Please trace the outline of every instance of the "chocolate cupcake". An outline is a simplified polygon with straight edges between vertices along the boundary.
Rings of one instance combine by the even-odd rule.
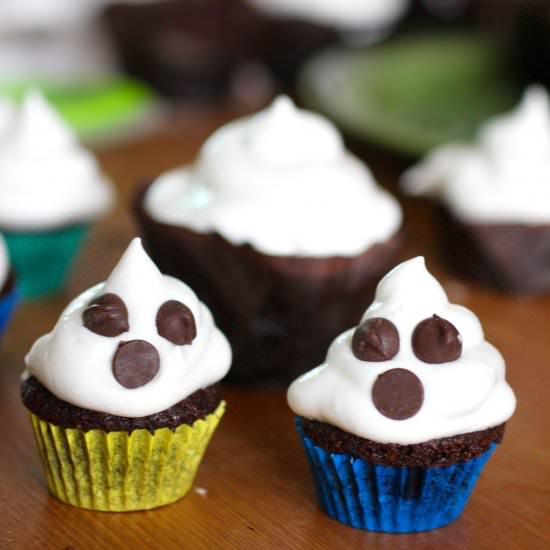
[[[447,260],[455,270],[480,283],[511,293],[541,293],[550,291],[550,188],[547,184],[550,174],[550,106],[547,93],[543,88],[533,87],[528,89],[518,109],[488,122],[480,128],[476,144],[452,144],[436,149],[422,162],[405,173],[402,181],[404,190],[412,195],[434,197],[441,205],[443,246]]]
[[[227,340],[216,327],[209,311],[183,282],[161,274],[142,249],[139,239],[135,238],[106,282],[96,285],[71,302],[52,331],[36,341],[27,357],[21,389],[24,404],[28,409],[51,493],[65,503],[94,510],[123,511],[155,508],[179,499],[189,490],[204,452],[225,408],[216,384],[229,370],[231,353]]]
[[[359,304],[371,297],[376,279],[393,264],[400,247],[402,214],[397,201],[377,185],[366,166],[344,149],[341,137],[332,124],[319,115],[296,109],[288,98],[280,97],[272,106],[256,115],[237,120],[221,128],[208,139],[194,165],[173,170],[161,176],[139,195],[137,203],[138,219],[150,253],[162,270],[190,282],[201,294],[232,343],[236,363],[228,380],[241,384],[267,384],[287,382],[301,372],[313,361],[320,361],[325,347],[337,333],[356,322],[361,313]]]
[[[0,230],[4,235],[18,283],[24,298],[36,298],[58,291],[66,281],[71,265],[92,220],[105,212],[113,202],[113,191],[109,180],[102,172],[94,156],[80,145],[74,133],[39,92],[28,92],[19,110],[13,116],[0,144]]]
[[[262,21],[264,28],[260,50],[264,60],[277,77],[287,84],[292,85],[299,69],[308,58],[322,49],[339,43],[356,44],[365,44],[384,34],[390,26],[400,18],[408,7],[408,0],[341,0],[337,2],[332,0],[242,0],[253,8]]]
[[[10,267],[8,253],[3,238],[0,233],[0,338],[7,326],[9,320],[11,316],[17,300],[17,294],[14,277]]]
[[[159,92],[168,96],[186,99],[210,99],[223,98],[229,91],[233,76],[245,62],[256,60],[256,40],[262,29],[252,11],[239,1],[213,0],[162,0],[130,4],[120,3],[110,6],[104,14],[104,18],[116,44],[124,68],[131,74],[149,83]]]
[[[296,380],[288,390],[288,403],[297,416],[297,427],[305,448],[316,483],[319,500],[328,514],[343,523],[372,531],[397,532],[425,531],[447,525],[459,517],[485,464],[503,437],[505,423],[515,411],[515,396],[505,380],[505,363],[499,352],[485,340],[479,321],[471,311],[449,302],[443,288],[426,270],[423,258],[416,258],[401,264],[383,278],[377,289],[375,299],[358,326],[343,333],[330,346],[325,362]]]

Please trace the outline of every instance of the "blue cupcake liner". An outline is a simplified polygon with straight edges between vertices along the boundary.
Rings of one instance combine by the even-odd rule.
[[[19,297],[19,291],[15,288],[4,296],[0,297],[0,337],[2,336],[6,328]]]
[[[445,526],[457,519],[462,512],[484,466],[496,447],[496,443],[492,444],[488,450],[473,459],[444,467],[403,467],[372,464],[362,459],[346,454],[331,453],[314,444],[303,432],[300,418],[296,418],[296,426],[304,446],[316,485],[317,493],[322,506],[329,515],[344,524],[367,530],[391,533],[403,533],[425,531]]]

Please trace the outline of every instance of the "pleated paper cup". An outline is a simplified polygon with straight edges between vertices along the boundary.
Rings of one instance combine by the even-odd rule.
[[[101,511],[129,511],[151,509],[171,503],[183,497],[191,487],[202,458],[211,437],[225,411],[225,402],[221,402],[216,411],[190,425],[182,424],[174,431],[168,428],[159,428],[153,432],[143,429],[138,429],[131,432],[119,431],[107,432],[98,429],[86,431],[74,428],[63,428],[42,420],[31,412],[30,417],[50,492],[61,501],[74,506]]]
[[[53,294],[63,287],[68,277],[73,263],[81,244],[88,232],[88,224],[70,226],[58,229],[30,232],[19,232],[3,231],[11,262],[17,277],[18,286],[24,298],[33,299]]]
[[[391,533],[403,533],[425,531],[442,527],[456,520],[462,512],[484,466],[497,446],[495,442],[483,453],[472,459],[443,467],[402,467],[373,464],[348,454],[331,453],[318,446],[304,434],[299,417],[296,422],[298,432],[302,440],[315,482],[319,500],[328,515],[346,525],[367,530]]]

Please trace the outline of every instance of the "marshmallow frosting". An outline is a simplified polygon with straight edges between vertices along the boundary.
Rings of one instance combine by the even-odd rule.
[[[1,292],[7,280],[10,268],[9,259],[7,249],[4,240],[0,234],[0,292]]]
[[[281,0],[249,0],[247,1],[257,9],[277,17],[293,17],[304,20],[350,30],[357,29],[384,27],[392,23],[402,15],[408,6],[408,0]]]
[[[381,443],[416,444],[439,438],[486,429],[503,423],[514,413],[516,399],[505,379],[505,363],[500,353],[486,341],[478,318],[469,310],[461,306],[449,303],[443,288],[427,270],[422,256],[401,264],[386,275],[378,285],[374,302],[367,310],[362,320],[380,316],[392,322],[399,332],[400,346],[398,353],[390,360],[378,362],[361,361],[352,353],[351,342],[354,329],[343,332],[330,346],[325,363],[298,378],[288,389],[288,402],[292,410],[300,416],[328,423],[355,435]],[[373,386],[380,375],[394,368],[406,369],[418,377],[424,389],[424,400],[418,412],[406,420],[394,420],[381,414],[373,402]],[[412,333],[418,323],[435,314],[452,323],[459,332],[462,345],[462,353],[456,360],[438,364],[425,363],[416,357],[411,344]]]
[[[424,161],[407,171],[402,177],[402,186],[409,194],[436,197],[458,218],[466,222],[484,224],[517,224],[534,225],[550,223],[550,110],[550,101],[547,93],[542,87],[534,86],[527,90],[518,108],[514,111],[490,120],[480,128],[476,142],[472,145],[452,144],[435,149]]]
[[[94,156],[79,145],[76,137],[60,117],[38,92],[31,92],[26,97],[20,109],[15,115],[5,132],[0,135],[0,227],[11,230],[27,230],[51,228],[89,220],[104,212],[112,204],[113,192],[110,183],[100,169]]]
[[[210,311],[183,282],[161,273],[143,250],[140,239],[134,239],[107,280],[91,288],[72,301],[64,311],[52,332],[39,338],[25,358],[27,367],[24,376],[33,375],[58,398],[79,407],[126,417],[142,417],[165,410],[196,391],[220,380],[230,368],[231,351],[227,340],[215,325]],[[153,379],[140,387],[129,389],[117,382],[112,370],[113,357],[120,343],[133,340],[143,340],[156,348],[160,357],[160,368]],[[83,325],[83,312],[93,299],[106,293],[114,293],[123,300],[128,312],[129,330],[117,337],[102,336],[91,331]],[[196,326],[196,336],[190,345],[177,345],[159,335],[156,324],[156,317],[161,304],[171,300],[180,301],[192,311]]]
[[[402,219],[401,210],[396,200],[377,185],[368,168],[345,149],[341,135],[327,119],[317,114],[296,108],[288,97],[279,97],[265,110],[255,115],[235,120],[216,131],[205,143],[194,165],[178,168],[162,175],[149,187],[143,203],[146,211],[157,222],[186,227],[201,233],[217,232],[235,245],[249,244],[266,255],[325,256],[353,256],[363,252],[372,245],[387,240],[399,229]]]

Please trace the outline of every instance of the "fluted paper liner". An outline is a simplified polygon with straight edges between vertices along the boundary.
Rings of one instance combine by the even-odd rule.
[[[185,495],[191,487],[199,465],[211,437],[225,411],[225,402],[222,401],[214,413],[196,421],[192,425],[182,424],[174,431],[168,428],[160,428],[151,433],[144,429],[137,429],[129,433],[124,431],[106,432],[98,429],[85,431],[74,428],[63,428],[47,422],[30,413],[30,417],[50,491],[57,499],[74,506],[101,511],[127,511],[149,509],[169,504]]]
[[[442,527],[456,520],[462,512],[484,466],[496,447],[495,442],[484,452],[473,459],[442,467],[404,467],[373,464],[345,453],[331,453],[316,445],[302,430],[301,421],[297,417],[296,426],[304,446],[315,482],[319,501],[329,516],[347,525],[368,530],[392,533],[403,533],[424,531]]]

